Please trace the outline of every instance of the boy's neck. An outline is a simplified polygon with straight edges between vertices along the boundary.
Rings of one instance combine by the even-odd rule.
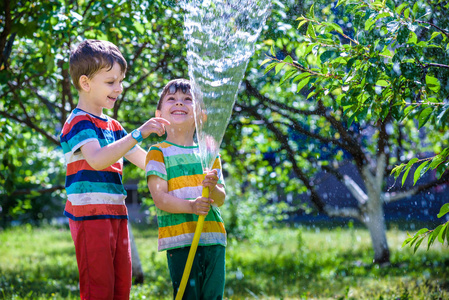
[[[100,117],[103,115],[103,108],[101,108],[97,106],[91,105],[92,101],[88,101],[90,100],[82,93],[80,93],[79,96],[79,100],[77,106],[77,108],[94,115]]]
[[[186,147],[190,146],[194,146],[194,138],[193,140],[194,132],[194,128],[192,132],[185,132],[187,131],[180,128],[178,129],[172,128],[168,128],[166,129],[167,135],[166,141],[181,146],[186,146]]]

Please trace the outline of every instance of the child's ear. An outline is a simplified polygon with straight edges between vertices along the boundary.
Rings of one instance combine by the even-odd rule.
[[[88,77],[86,75],[82,75],[79,79],[79,84],[82,90],[86,92],[89,92],[90,90],[90,81]]]
[[[155,115],[155,117],[161,117],[161,111],[160,110],[156,110]]]

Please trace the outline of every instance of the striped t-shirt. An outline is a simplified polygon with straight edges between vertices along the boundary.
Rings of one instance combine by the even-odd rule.
[[[65,208],[64,215],[76,221],[82,220],[103,219],[109,218],[124,219],[128,219],[127,209],[125,205],[126,192],[123,186],[122,181],[123,158],[121,158],[115,163],[103,170],[96,170],[91,167],[85,159],[80,149],[84,145],[97,139],[101,147],[108,145],[124,137],[127,133],[119,122],[106,116],[99,117],[86,112],[80,109],[76,108],[72,112],[65,123],[60,136],[60,140],[67,165],[66,180],[65,185],[68,199]],[[131,149],[127,154],[133,153],[134,149]]]
[[[202,194],[202,188],[203,173],[198,146],[184,147],[165,141],[151,147],[146,158],[146,176],[155,175],[168,182],[168,194],[182,199],[189,200],[195,199]],[[195,231],[198,218],[198,215],[185,213],[175,214],[156,208],[159,231],[158,246],[158,251],[173,249],[191,245]],[[199,242],[199,246],[218,245],[226,246],[226,232],[219,208],[211,205],[211,209],[205,219],[204,226]],[[224,184],[219,156],[215,160],[212,168],[217,170],[219,179],[218,183]]]

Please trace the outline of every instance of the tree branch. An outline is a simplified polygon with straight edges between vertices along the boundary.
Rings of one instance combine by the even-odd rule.
[[[4,9],[5,15],[5,21],[3,29],[4,28],[0,36],[0,70],[2,70],[4,64],[6,67],[7,59],[4,55],[6,54],[5,51],[6,42],[11,30],[12,21],[11,18],[10,0],[5,0],[4,2],[4,6],[5,10]]]
[[[383,201],[386,203],[394,202],[405,198],[428,190],[440,185],[449,184],[449,172],[446,172],[441,178],[418,186],[414,186],[409,188],[403,189],[401,191],[397,192],[384,193],[383,197]]]
[[[360,211],[358,209],[354,208],[346,207],[348,208],[341,208],[335,207],[328,205],[326,205],[324,209],[328,216],[333,217],[342,217],[353,218],[358,220],[362,220],[362,216]]]
[[[33,129],[40,133],[44,136],[50,141],[56,145],[60,145],[59,139],[58,139],[54,136],[50,134],[46,131],[42,129],[37,126],[29,119],[23,120],[14,115],[6,113],[5,111],[0,111],[0,115],[1,115],[7,118],[17,121],[18,123],[26,125],[32,129]]]
[[[297,177],[303,182],[306,187],[311,193],[310,198],[317,208],[319,212],[325,212],[324,208],[325,206],[320,197],[311,183],[310,180],[296,163],[294,152],[288,144],[288,140],[286,136],[274,125],[274,123],[268,120],[263,116],[256,111],[253,107],[246,106],[242,104],[235,104],[246,111],[256,118],[264,121],[264,123],[270,131],[274,134],[281,145],[281,148],[285,150],[287,154],[289,160],[292,164],[292,168]]]
[[[449,33],[445,30],[441,28],[436,25],[426,21],[416,20],[416,22],[423,24],[427,24],[437,29],[449,38]]]

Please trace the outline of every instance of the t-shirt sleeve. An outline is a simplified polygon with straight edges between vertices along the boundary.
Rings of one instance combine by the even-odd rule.
[[[76,123],[72,124],[65,124],[67,126],[61,135],[61,145],[65,153],[69,152],[74,153],[80,149],[84,145],[88,143],[99,139],[95,126],[90,120],[86,119],[78,120],[72,120]]]
[[[167,174],[163,153],[161,149],[155,146],[151,146],[149,150],[146,157],[145,169],[146,177],[150,176],[151,175],[155,175],[163,179],[163,180],[167,180]]]
[[[217,156],[213,164],[212,169],[213,169],[217,170],[217,174],[219,179],[218,182],[220,184],[225,185],[222,169],[221,158],[220,160],[220,155],[217,155]]]

